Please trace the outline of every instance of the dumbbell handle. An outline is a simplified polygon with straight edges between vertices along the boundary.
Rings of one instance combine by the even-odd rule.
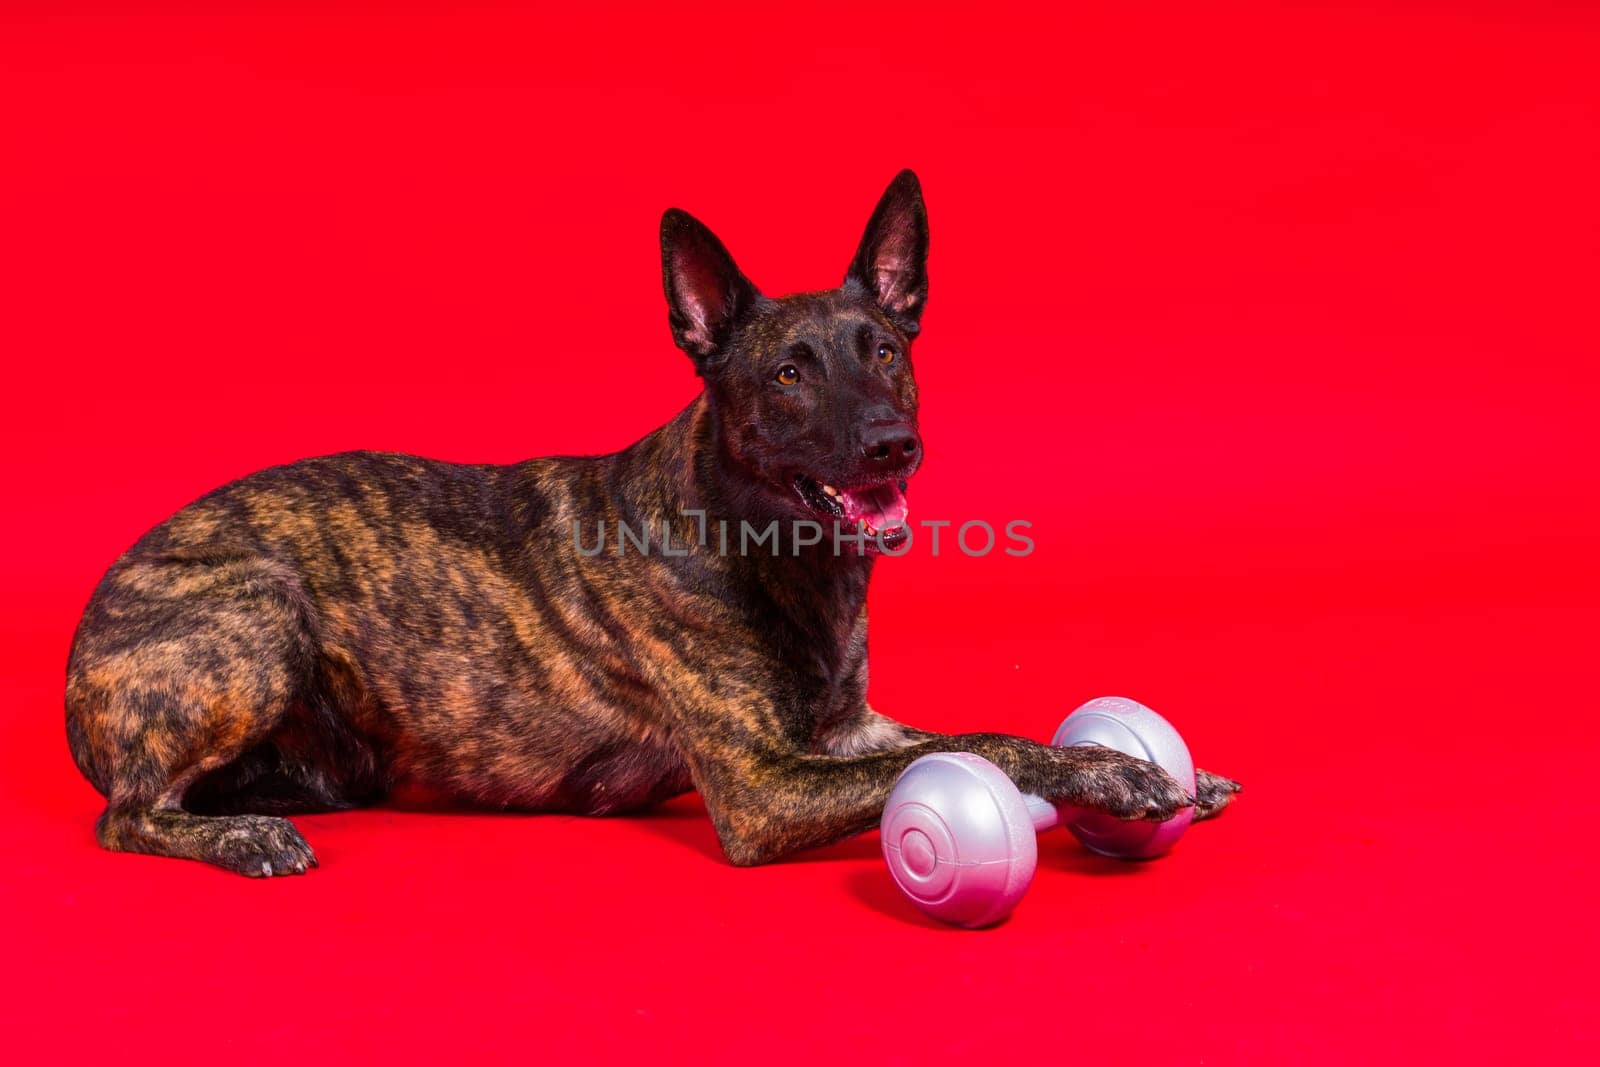
[[[1087,809],[1061,808],[1044,798],[1033,794],[1021,794],[1033,826],[1037,832],[1041,833],[1072,822],[1080,816],[1087,813]]]
[[[1032,794],[1022,794],[1022,798],[1027,809],[1029,816],[1036,831],[1042,833],[1061,824],[1060,813],[1055,805],[1043,797]]]

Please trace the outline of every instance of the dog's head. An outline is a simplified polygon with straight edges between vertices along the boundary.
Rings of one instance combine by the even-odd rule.
[[[707,227],[680,209],[665,212],[661,228],[664,282],[674,340],[693,360],[704,381],[726,454],[746,478],[755,512],[811,519],[852,533],[863,526],[891,550],[904,540],[906,481],[921,463],[922,443],[917,430],[917,393],[910,354],[926,298],[927,221],[919,183],[910,170],[900,172],[880,199],[840,288],[768,299],[741,273],[723,245]]]

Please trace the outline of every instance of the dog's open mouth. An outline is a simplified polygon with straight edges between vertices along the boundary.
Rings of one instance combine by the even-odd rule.
[[[895,549],[907,539],[906,519],[908,508],[904,492],[907,483],[902,479],[845,490],[821,483],[805,475],[795,475],[794,482],[796,491],[807,506],[824,518],[836,520],[843,532],[863,533],[885,549]]]

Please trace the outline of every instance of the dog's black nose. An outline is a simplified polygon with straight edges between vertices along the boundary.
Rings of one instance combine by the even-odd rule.
[[[916,458],[920,447],[920,441],[914,428],[903,422],[880,426],[871,426],[865,429],[862,435],[863,454],[869,463],[875,466],[897,466],[909,463]]]

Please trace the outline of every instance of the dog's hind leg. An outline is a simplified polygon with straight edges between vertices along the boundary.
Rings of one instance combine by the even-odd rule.
[[[296,577],[287,568],[248,554],[207,550],[124,561],[98,587],[75,639],[69,666],[66,703],[69,744],[81,769],[106,797],[107,807],[97,824],[98,839],[105,848],[202,860],[249,876],[300,873],[316,863],[312,851],[288,820],[259,814],[201,815],[186,808],[186,796],[195,781],[237,763],[279,728],[316,673],[315,619]]]

